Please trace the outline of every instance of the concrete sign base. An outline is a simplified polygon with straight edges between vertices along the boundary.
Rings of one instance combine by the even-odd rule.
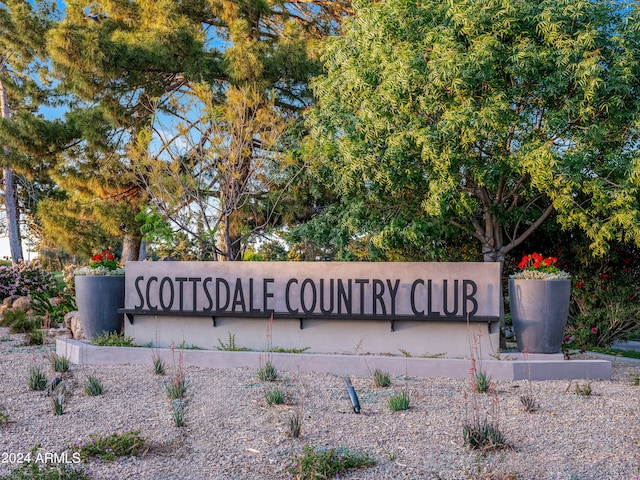
[[[470,360],[465,358],[421,358],[393,356],[355,355],[297,354],[273,353],[271,362],[278,370],[292,372],[296,371],[368,376],[378,368],[395,376],[469,378]],[[482,360],[482,369],[494,380],[557,380],[566,379],[611,380],[611,362],[606,360],[564,360],[563,354],[545,355],[528,355],[505,353],[498,359]],[[58,354],[67,356],[72,363],[84,365],[115,364],[137,364],[151,366],[154,358],[161,358],[169,365],[173,360],[170,349],[159,349],[139,347],[98,347],[79,340],[58,339],[56,345]],[[249,368],[257,370],[264,362],[264,352],[239,352],[200,350],[181,350],[184,365],[211,368]]]

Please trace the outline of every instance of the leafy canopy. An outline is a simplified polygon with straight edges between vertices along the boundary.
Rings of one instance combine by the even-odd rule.
[[[422,0],[387,0],[357,4],[355,17],[345,22],[343,36],[334,38],[324,50],[325,73],[312,84],[319,103],[309,119],[325,162],[323,173],[348,203],[365,201],[439,223],[441,228],[454,226],[479,240],[486,261],[502,260],[556,210],[563,227],[580,227],[588,234],[594,253],[604,253],[611,239],[640,241],[638,190],[639,39],[637,5],[601,0]]]

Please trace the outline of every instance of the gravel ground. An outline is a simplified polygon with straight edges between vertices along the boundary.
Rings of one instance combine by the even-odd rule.
[[[640,387],[632,384],[632,378],[640,375],[640,363],[613,361],[613,381],[591,381],[591,396],[575,395],[576,381],[497,382],[495,396],[470,393],[469,381],[444,378],[394,378],[391,388],[376,390],[370,377],[351,377],[362,406],[362,414],[354,414],[342,378],[333,375],[283,372],[275,384],[259,382],[256,370],[185,368],[189,385],[186,425],[180,429],[173,424],[170,404],[162,385],[171,376],[173,365],[165,377],[154,375],[151,365],[97,366],[73,366],[66,378],[72,393],[63,416],[54,416],[50,398],[28,389],[29,367],[38,363],[53,377],[47,358],[54,348],[22,347],[22,337],[0,327],[0,410],[9,416],[11,423],[0,425],[0,476],[17,467],[9,454],[25,454],[37,444],[42,452],[63,453],[72,443],[88,440],[90,435],[139,430],[148,443],[145,453],[136,457],[124,457],[112,462],[89,461],[87,467],[94,479],[286,479],[285,465],[305,445],[347,447],[374,456],[376,466],[348,473],[349,479],[622,479],[637,480],[640,476]],[[462,426],[467,419],[486,416],[499,422],[510,448],[491,452],[471,451],[462,442]],[[388,397],[405,388],[411,393],[411,409],[392,413],[387,406]],[[106,391],[99,397],[85,396],[80,385],[89,374],[100,378]],[[264,399],[265,392],[276,387],[286,392],[294,404],[269,407]],[[297,440],[286,436],[287,420],[298,410],[303,413],[302,434]],[[518,398],[530,389],[541,407],[534,413],[525,413]]]

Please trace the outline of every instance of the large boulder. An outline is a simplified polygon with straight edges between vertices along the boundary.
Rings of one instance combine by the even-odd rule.
[[[10,308],[13,304],[13,303],[16,299],[21,298],[19,295],[10,295],[12,296],[5,297],[2,302],[2,305]]]
[[[64,318],[64,322],[63,326],[71,331],[73,339],[80,340],[86,339],[83,331],[82,326],[80,319],[80,315],[78,311],[71,311],[66,314]]]
[[[21,297],[17,295],[13,295],[4,298],[1,305],[0,306],[0,315],[3,315],[7,310],[11,309],[13,304],[16,299],[20,298]]]
[[[29,298],[27,297],[21,297],[23,296],[16,298],[13,302],[11,306],[12,309],[17,310],[21,310],[24,312],[28,312],[31,308],[31,302]]]

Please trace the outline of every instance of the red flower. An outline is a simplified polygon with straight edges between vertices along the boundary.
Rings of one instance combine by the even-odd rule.
[[[574,287],[577,289],[582,289],[585,284],[584,280],[582,280]]]
[[[106,249],[101,252],[93,256],[89,264],[91,268],[105,267],[109,270],[114,270],[118,268],[118,263],[115,257],[109,249]]]
[[[523,270],[552,269],[557,269],[556,265],[558,261],[557,257],[549,257],[545,258],[540,254],[536,252],[529,255],[524,255],[521,261],[518,265],[519,268]]]
[[[592,327],[591,329],[591,333],[593,334],[597,334],[598,333],[598,329],[596,327]]]

